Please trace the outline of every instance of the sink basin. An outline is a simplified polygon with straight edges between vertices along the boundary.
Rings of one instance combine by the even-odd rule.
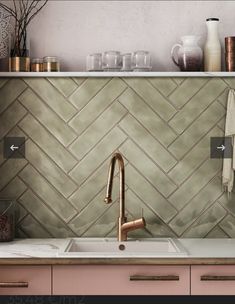
[[[65,251],[59,253],[60,257],[62,255],[74,257],[101,257],[105,258],[110,257],[124,258],[133,257],[164,257],[187,256],[187,253],[178,240],[174,239],[166,238],[151,239],[129,240],[126,242],[117,242],[116,239],[106,238],[104,239],[90,238],[88,239],[71,239]]]

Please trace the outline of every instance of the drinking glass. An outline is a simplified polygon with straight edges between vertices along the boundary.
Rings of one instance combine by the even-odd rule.
[[[104,70],[113,71],[120,70],[122,65],[122,60],[121,53],[117,51],[108,51],[103,53],[103,68]]]
[[[150,53],[147,51],[137,51],[133,53],[132,58],[132,68],[135,70],[151,70],[151,62]]]
[[[102,71],[102,54],[100,53],[93,53],[95,54],[90,54],[87,56],[86,67],[87,71]]]
[[[125,53],[127,54],[123,54],[122,57],[122,70],[125,71],[132,71],[132,54],[130,53]]]
[[[46,72],[59,72],[60,70],[60,63],[58,57],[52,56],[48,56],[43,58],[43,71]]]

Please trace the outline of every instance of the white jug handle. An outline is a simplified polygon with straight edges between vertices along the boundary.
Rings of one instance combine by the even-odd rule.
[[[179,66],[178,60],[177,58],[177,62],[174,56],[174,52],[176,48],[176,47],[180,48],[183,46],[180,44],[177,44],[173,45],[173,46],[171,50],[171,57],[173,61],[175,64],[175,65]]]

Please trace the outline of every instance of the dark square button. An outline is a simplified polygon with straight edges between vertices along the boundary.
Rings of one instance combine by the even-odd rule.
[[[6,159],[13,158],[11,159],[16,159],[25,158],[25,137],[4,137],[4,147],[3,152],[5,160]]]
[[[232,158],[232,138],[230,137],[211,137],[210,142],[210,157],[213,158]]]

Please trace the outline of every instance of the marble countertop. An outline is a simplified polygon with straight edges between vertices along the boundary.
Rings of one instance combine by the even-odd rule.
[[[146,72],[91,72],[81,71],[79,72],[0,72],[0,77],[235,77],[235,72],[158,72],[154,71]]]
[[[50,239],[17,239],[11,242],[4,242],[0,243],[0,259],[7,258],[54,258],[58,256],[58,252],[64,251],[68,245],[71,239]]]
[[[177,239],[187,252],[187,256],[175,256],[156,258],[158,257],[150,258],[92,258],[61,256],[59,253],[64,251],[67,247],[71,239],[17,239],[12,242],[6,243],[0,243],[0,265],[9,264],[185,264],[235,264],[235,239]]]

